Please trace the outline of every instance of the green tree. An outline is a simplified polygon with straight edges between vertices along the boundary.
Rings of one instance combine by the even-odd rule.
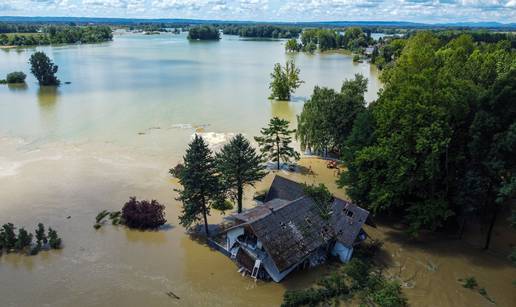
[[[52,249],[58,249],[61,247],[62,241],[62,240],[58,235],[56,231],[49,227],[48,232],[48,240],[49,244]]]
[[[38,247],[40,248],[43,246],[41,245],[47,244],[47,237],[46,237],[44,225],[41,222],[40,224],[39,222],[38,227],[35,231],[36,242]]]
[[[22,72],[13,72],[6,75],[6,82],[9,83],[13,84],[20,83],[24,83],[26,78],[26,74]]]
[[[480,101],[472,123],[470,127],[470,141],[467,147],[468,157],[466,176],[462,177],[462,187],[458,200],[464,208],[475,211],[489,219],[489,226],[486,237],[484,248],[489,248],[492,231],[499,212],[502,206],[516,194],[516,109],[514,105],[514,99],[516,95],[516,68],[512,70],[497,80]]]
[[[415,235],[422,229],[436,229],[453,216],[465,217],[468,212],[475,211],[494,220],[500,204],[514,194],[516,183],[512,176],[514,172],[513,141],[514,110],[509,102],[514,95],[514,78],[509,70],[516,63],[514,52],[503,42],[487,46],[476,44],[470,36],[463,35],[445,43],[430,32],[420,32],[407,40],[400,55],[393,66],[385,70],[382,76],[385,86],[378,99],[363,118],[355,123],[373,131],[371,138],[355,129],[345,147],[351,151],[343,155],[348,165],[348,171],[342,175],[340,184],[347,185],[347,193],[355,202],[366,207],[375,213],[389,210],[399,212],[408,224],[410,232]]]
[[[299,44],[298,44],[297,40],[293,38],[294,39],[289,39],[285,44],[285,50],[288,52],[298,52],[301,50],[302,46]]]
[[[344,80],[340,93],[332,89],[315,87],[312,95],[308,101],[303,105],[303,110],[298,117],[298,128],[296,134],[296,138],[300,141],[302,150],[308,149],[317,152],[326,154],[329,151],[340,152],[344,143],[351,132],[356,116],[365,109],[365,102],[364,95],[367,88],[367,79],[358,73],[353,80]]]
[[[212,204],[220,200],[222,192],[222,186],[216,171],[214,158],[211,151],[201,136],[195,135],[194,139],[189,145],[183,160],[183,166],[178,177],[183,189],[178,191],[179,195],[179,199],[183,204],[182,216],[179,216],[180,224],[187,228],[198,222],[202,219],[204,222],[205,232],[208,237],[209,235],[207,216],[210,214],[210,208]]]
[[[33,235],[28,233],[24,228],[20,228],[18,231],[18,236],[15,244],[15,248],[18,250],[22,250],[30,246],[33,238]]]
[[[254,186],[254,182],[261,180],[266,174],[262,159],[256,152],[249,142],[242,134],[238,134],[225,145],[220,152],[216,154],[215,163],[217,170],[221,177],[221,180],[226,190],[231,191],[237,201],[238,209],[238,213],[242,212],[243,194],[244,185],[249,185]]]
[[[3,225],[1,230],[0,231],[0,239],[1,239],[3,243],[1,245],[8,250],[14,248],[17,240],[16,238],[15,229],[14,225],[12,223],[8,223]]]
[[[294,61],[287,61],[285,67],[282,67],[280,63],[275,63],[273,71],[271,75],[272,80],[269,86],[271,90],[271,94],[269,98],[271,99],[286,100],[290,100],[291,95],[304,81],[300,80],[299,75],[300,69],[296,67]]]
[[[292,139],[291,135],[297,131],[293,130],[289,130],[289,121],[275,117],[270,120],[268,127],[261,129],[262,137],[254,137],[260,146],[261,152],[269,159],[276,162],[278,170],[280,169],[280,161],[289,162],[292,158],[299,159],[299,153],[294,150],[290,145]]]
[[[55,75],[58,70],[58,66],[54,64],[50,58],[43,52],[36,52],[30,57],[29,62],[31,65],[31,71],[34,75],[38,81],[40,85],[59,85],[60,82]]]
[[[202,25],[200,26],[195,26],[190,28],[188,32],[188,39],[191,40],[220,40],[220,33],[218,28],[211,26],[206,25]]]

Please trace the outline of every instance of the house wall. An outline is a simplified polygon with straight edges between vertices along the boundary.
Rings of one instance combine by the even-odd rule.
[[[333,248],[331,252],[333,256],[337,256],[342,263],[347,263],[350,259],[352,255],[353,251],[353,247],[347,247],[338,241]]]
[[[244,229],[243,227],[239,227],[239,228],[232,229],[227,232],[227,237],[226,242],[227,240],[227,247],[226,245],[227,250],[230,250],[232,248],[236,241],[238,237],[239,236],[243,234],[244,234]]]

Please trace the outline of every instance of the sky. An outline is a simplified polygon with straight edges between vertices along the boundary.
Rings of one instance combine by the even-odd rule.
[[[0,0],[0,16],[63,16],[86,17],[157,18],[185,18],[231,20],[274,21],[404,21],[431,23],[448,22],[472,22],[493,21],[505,23],[516,23],[516,0],[349,0]]]

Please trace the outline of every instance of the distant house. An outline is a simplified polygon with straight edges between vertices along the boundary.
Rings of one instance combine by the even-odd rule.
[[[369,57],[371,57],[374,51],[375,47],[372,47],[370,46],[366,48],[364,52],[365,55]]]
[[[349,202],[337,198],[333,198],[333,205],[330,217],[325,219],[321,216],[321,208],[309,197],[305,195],[303,186],[295,182],[280,176],[276,176],[266,196],[264,203],[239,214],[234,214],[227,218],[230,223],[216,238],[220,249],[234,260],[239,267],[239,271],[252,277],[279,282],[295,269],[316,266],[325,262],[330,254],[337,257],[343,262],[347,262],[351,257],[354,245],[366,239],[366,233],[361,229],[369,214],[367,211]]]

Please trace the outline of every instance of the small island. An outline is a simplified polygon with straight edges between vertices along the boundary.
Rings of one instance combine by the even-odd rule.
[[[201,26],[194,26],[188,29],[188,37],[186,37],[190,40],[219,40],[221,39],[220,35],[220,31],[216,27],[212,26],[203,25]]]

